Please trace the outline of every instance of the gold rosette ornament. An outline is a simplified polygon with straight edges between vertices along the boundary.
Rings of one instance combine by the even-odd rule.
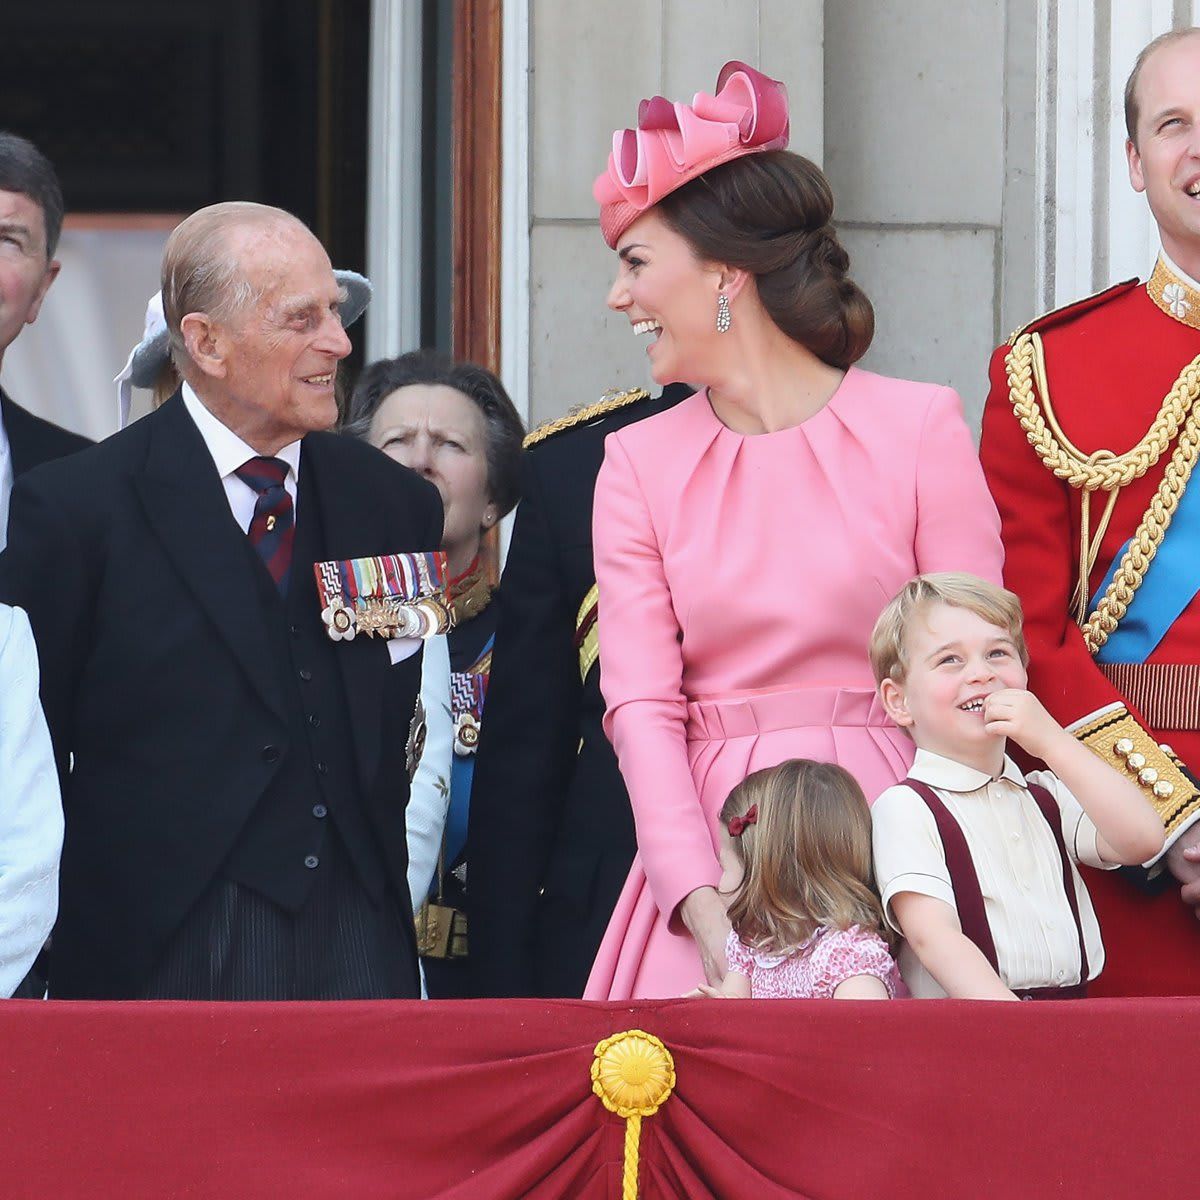
[[[658,1038],[637,1029],[616,1034],[599,1042],[595,1048],[591,1069],[592,1089],[607,1109],[626,1120],[622,1200],[636,1200],[641,1118],[653,1115],[670,1096],[677,1081],[672,1055]]]

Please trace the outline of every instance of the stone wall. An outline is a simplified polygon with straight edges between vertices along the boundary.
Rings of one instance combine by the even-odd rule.
[[[604,303],[616,262],[600,234],[590,185],[605,163],[614,129],[635,123],[638,100],[656,94],[689,98],[697,90],[712,91],[722,63],[737,57],[787,82],[792,101],[792,146],[819,161],[823,137],[822,4],[817,0],[610,0],[600,4],[564,3],[560,0],[534,0],[530,7],[532,73],[530,103],[530,420],[533,425],[616,386],[651,386],[642,342],[633,337],[627,319],[609,312]]]
[[[852,272],[876,305],[877,337],[862,365],[882,373],[949,384],[958,390],[974,428],[986,394],[986,368],[991,349],[1036,312],[1032,251],[1035,211],[1033,188],[1036,0],[980,0],[968,5],[938,0],[830,0],[825,7],[825,167],[837,199],[836,221],[852,260]]]

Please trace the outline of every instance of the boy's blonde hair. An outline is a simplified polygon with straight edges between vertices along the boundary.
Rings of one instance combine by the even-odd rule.
[[[968,610],[990,624],[1004,629],[1013,642],[1023,665],[1028,666],[1028,653],[1022,630],[1023,616],[1020,600],[1013,592],[971,574],[944,572],[914,577],[885,608],[876,623],[869,642],[869,657],[877,685],[887,678],[902,683],[909,669],[907,638],[913,620],[937,603]]]
[[[844,929],[857,925],[891,942],[879,899],[873,889],[870,811],[863,793],[854,777],[838,765],[794,758],[752,774],[732,790],[719,813],[723,826],[757,806],[756,818],[733,841],[742,859],[744,874],[729,903],[728,918],[741,941],[767,954],[792,953],[822,926]]]

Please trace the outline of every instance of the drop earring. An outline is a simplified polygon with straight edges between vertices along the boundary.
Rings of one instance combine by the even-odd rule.
[[[717,304],[716,327],[717,332],[723,334],[728,332],[731,327],[731,313],[728,298],[724,292],[718,293]]]

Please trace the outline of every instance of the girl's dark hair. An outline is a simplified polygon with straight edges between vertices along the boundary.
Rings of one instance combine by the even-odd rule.
[[[473,363],[459,362],[435,350],[423,349],[373,363],[362,372],[351,396],[342,431],[367,441],[372,420],[384,399],[399,388],[415,384],[447,386],[463,394],[477,406],[484,418],[489,498],[503,517],[515,506],[520,497],[520,473],[524,426],[501,381],[491,372]]]
[[[844,369],[866,353],[874,334],[874,309],[864,293],[847,275],[849,259],[832,226],[833,194],[823,173],[814,163],[789,151],[770,151],[742,157],[711,169],[663,198],[657,206],[665,222],[689,242],[699,258],[746,270],[754,276],[761,301],[777,327],[829,365]]]

